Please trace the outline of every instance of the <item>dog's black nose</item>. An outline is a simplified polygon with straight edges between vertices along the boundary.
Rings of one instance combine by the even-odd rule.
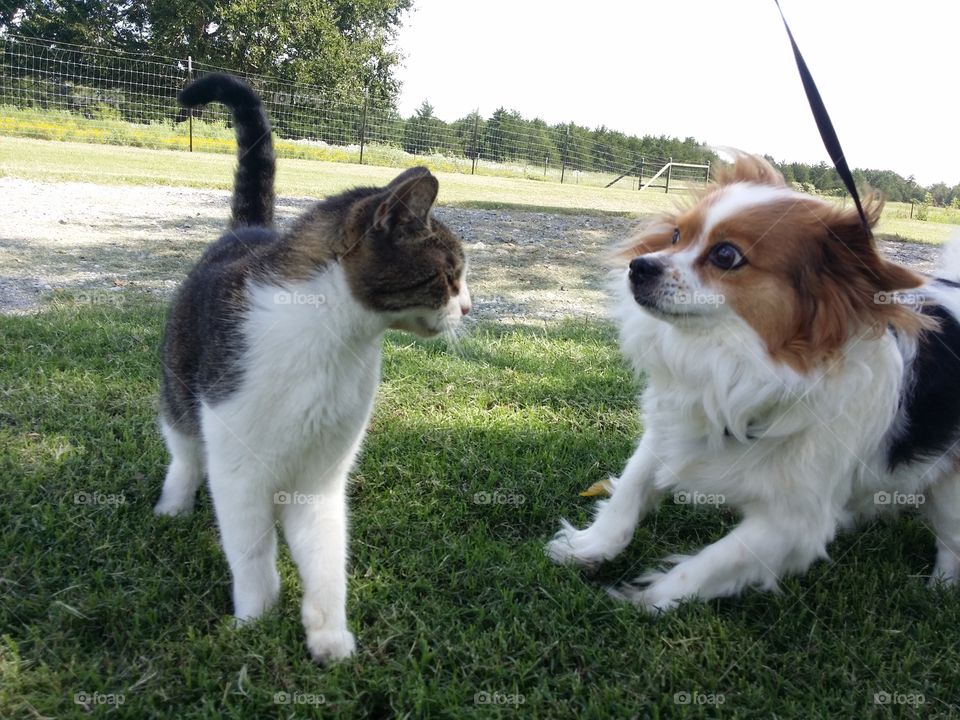
[[[632,283],[637,284],[647,282],[654,279],[663,274],[665,267],[661,261],[644,257],[637,257],[630,262],[629,267],[629,278]]]

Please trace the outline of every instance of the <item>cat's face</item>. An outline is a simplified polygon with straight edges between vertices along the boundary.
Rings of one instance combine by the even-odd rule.
[[[430,214],[438,189],[437,180],[424,168],[414,168],[403,173],[380,193],[360,200],[349,211],[346,232],[351,250],[340,257],[354,296],[367,307],[387,315],[390,327],[412,332],[421,336],[432,336],[455,327],[472,306],[466,279],[466,263],[462,245],[458,237]]]

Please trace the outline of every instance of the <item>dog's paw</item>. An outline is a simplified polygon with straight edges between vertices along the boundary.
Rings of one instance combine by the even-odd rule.
[[[928,585],[932,588],[943,587],[956,587],[960,581],[960,559],[951,551],[945,548],[939,548],[934,568],[931,574]]]
[[[561,520],[561,528],[545,547],[545,552],[552,561],[559,564],[570,564],[593,567],[616,556],[622,548],[617,544],[612,543],[602,533],[597,531],[595,526],[582,530],[578,530],[565,520]]]
[[[960,583],[960,578],[956,573],[937,568],[930,576],[928,582],[928,587],[932,589],[941,588],[956,588]]]
[[[655,570],[645,573],[632,582],[613,587],[607,588],[607,594],[618,600],[631,603],[640,609],[652,615],[657,615],[665,613],[677,607],[683,598],[672,590],[668,573],[664,571]]]
[[[354,655],[356,647],[354,636],[347,628],[339,629],[307,630],[307,646],[314,661],[321,665],[328,665],[334,662],[346,659]]]

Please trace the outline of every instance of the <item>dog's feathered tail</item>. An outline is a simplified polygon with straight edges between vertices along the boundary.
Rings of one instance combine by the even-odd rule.
[[[247,225],[269,226],[273,223],[275,162],[270,124],[260,98],[248,84],[239,78],[219,73],[212,73],[199,78],[179,92],[177,99],[183,107],[191,108],[215,101],[221,102],[230,109],[234,123],[238,146],[238,165],[236,169],[230,228]]]

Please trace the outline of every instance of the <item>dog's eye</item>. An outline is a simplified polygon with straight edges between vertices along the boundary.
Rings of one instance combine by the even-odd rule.
[[[672,240],[672,244],[675,245],[679,242],[680,238],[680,232],[678,228],[677,228],[673,230]]]
[[[720,243],[712,248],[708,256],[708,260],[719,269],[726,270],[732,270],[746,263],[746,260],[738,248],[730,243]]]

